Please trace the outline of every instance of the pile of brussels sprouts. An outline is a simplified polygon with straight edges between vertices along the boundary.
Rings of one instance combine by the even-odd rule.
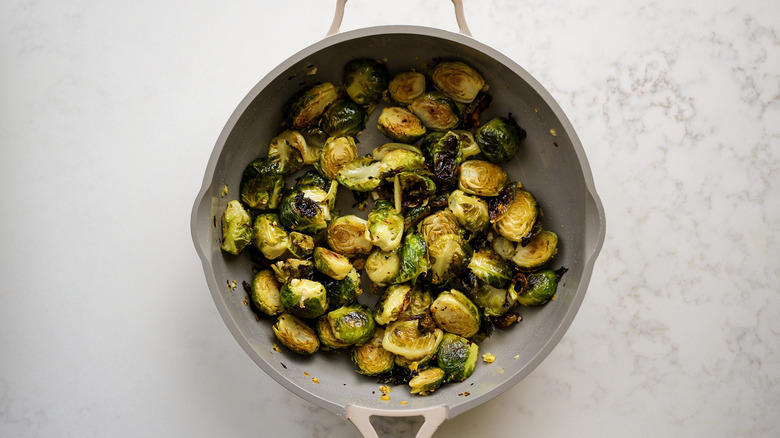
[[[344,66],[343,89],[327,82],[305,87],[289,98],[283,109],[284,131],[270,141],[267,155],[250,162],[242,175],[239,200],[230,200],[222,218],[222,251],[237,255],[246,249],[258,266],[251,284],[251,307],[276,319],[273,330],[280,343],[295,353],[311,354],[319,350],[348,350],[357,373],[410,384],[412,394],[429,394],[445,382],[463,381],[473,373],[478,357],[478,344],[496,328],[506,328],[521,319],[514,306],[538,306],[553,298],[560,275],[547,267],[557,250],[557,235],[540,226],[540,209],[534,196],[508,177],[500,165],[514,158],[526,134],[511,117],[496,117],[481,124],[480,117],[491,101],[483,77],[469,65],[458,61],[440,61],[426,74],[408,70],[391,76],[383,63],[369,59],[356,59]],[[359,156],[356,137],[364,130],[371,111],[380,111],[376,128],[390,140]],[[374,202],[365,219],[353,214],[341,215],[334,209],[340,186],[352,193],[364,209]],[[380,297],[373,309],[357,300],[365,286]],[[299,174],[292,187],[287,186],[288,175]]]

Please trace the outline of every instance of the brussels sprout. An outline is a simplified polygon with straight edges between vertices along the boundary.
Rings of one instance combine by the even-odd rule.
[[[460,123],[459,110],[454,101],[441,92],[433,91],[425,93],[414,100],[409,106],[410,111],[418,118],[424,127],[436,131],[446,131],[456,128]]]
[[[526,245],[517,245],[516,250],[512,256],[512,260],[520,269],[530,270],[538,268],[546,264],[556,255],[557,251],[558,236],[553,231],[544,230],[534,235]]]
[[[394,207],[389,201],[383,200],[377,200],[368,216],[368,227],[372,243],[380,248],[384,251],[392,251],[399,247],[403,237],[404,227],[404,219],[402,215],[395,211]]]
[[[327,228],[330,217],[330,209],[328,203],[328,193],[318,188],[310,187],[303,189],[296,189],[289,192],[284,196],[280,205],[279,219],[283,226],[290,230],[294,230],[299,232],[312,234]]]
[[[284,308],[281,302],[280,291],[280,284],[275,277],[273,272],[268,268],[257,273],[253,278],[251,285],[251,291],[250,298],[253,304],[257,309],[270,316],[275,316],[283,312]]]
[[[425,159],[421,154],[405,149],[396,149],[383,154],[381,161],[384,173],[384,177],[388,177],[400,172],[411,171],[424,168],[425,166]]]
[[[527,284],[518,294],[517,301],[520,305],[527,306],[537,306],[545,303],[554,297],[557,288],[558,280],[554,271],[548,269],[526,275],[526,280]],[[516,290],[516,283],[511,286]]]
[[[481,151],[487,158],[490,161],[498,164],[507,162],[513,158],[519,149],[521,142],[526,136],[526,131],[518,126],[514,119],[502,117],[497,117],[480,126],[475,133],[475,139]]]
[[[485,201],[477,197],[466,194],[460,190],[455,190],[448,196],[448,206],[457,220],[459,224],[471,232],[478,233],[485,230],[490,225],[488,205]]]
[[[535,198],[531,193],[520,189],[515,189],[513,197],[511,201],[505,208],[502,214],[497,215],[493,221],[493,227],[498,233],[509,240],[516,242],[521,242],[529,237],[534,230],[539,214],[539,207]]]
[[[502,316],[514,305],[517,299],[517,294],[513,288],[507,289],[496,288],[486,284],[480,284],[474,297],[474,302],[484,311],[485,315],[493,317]]]
[[[484,247],[474,252],[468,265],[468,267],[476,277],[485,283],[497,288],[504,288],[508,287],[512,277],[512,273],[511,269],[504,259],[499,256],[490,247]]]
[[[314,188],[318,188],[326,192],[330,189],[331,181],[315,170],[309,170],[301,176],[297,178],[294,188],[297,189]]]
[[[404,321],[395,321],[386,327],[382,345],[384,348],[392,353],[413,361],[422,359],[430,355],[435,354],[444,335],[441,329],[436,328],[432,330],[422,330],[418,320],[408,320]]]
[[[357,136],[365,127],[367,114],[364,108],[351,100],[337,100],[326,110],[322,117],[321,126],[328,135],[332,137]]]
[[[391,283],[398,275],[400,271],[400,258],[397,251],[384,251],[377,247],[372,250],[366,260],[365,266],[365,270],[370,280],[378,286],[382,287]]]
[[[370,235],[368,230],[367,221],[354,215],[340,216],[332,221],[328,227],[327,238],[329,246],[335,251],[347,257],[352,257],[369,253],[373,245],[371,242]]]
[[[314,250],[314,254],[313,258],[316,269],[332,278],[336,280],[341,280],[345,278],[353,268],[353,267],[348,258],[338,253],[322,247],[316,247]]]
[[[403,104],[409,104],[415,99],[424,93],[426,88],[426,81],[425,76],[421,73],[413,71],[397,73],[390,81],[388,85],[388,92],[391,98],[396,102]]]
[[[399,205],[405,208],[411,207],[415,207],[426,204],[436,191],[436,185],[431,178],[417,172],[410,171],[396,174],[394,188],[396,200],[396,210],[400,211]]]
[[[297,259],[293,258],[289,258],[284,260],[276,262],[270,266],[279,282],[284,283],[288,282],[293,279],[307,277],[314,271],[314,264],[309,260]]]
[[[450,333],[444,335],[437,352],[437,362],[439,367],[444,371],[447,376],[447,381],[460,382],[466,380],[474,371],[478,358],[478,346],[477,344],[463,337]]]
[[[418,234],[411,233],[406,235],[400,251],[400,272],[393,282],[397,284],[411,281],[413,285],[418,277],[418,276],[423,275],[427,272],[429,266],[427,254],[427,248],[424,238]]]
[[[300,318],[315,318],[325,313],[328,307],[327,292],[323,285],[316,281],[305,279],[293,278],[284,284],[280,291],[281,301],[286,311]]]
[[[344,84],[347,93],[353,101],[361,105],[364,105],[375,102],[381,97],[382,93],[388,86],[389,74],[385,65],[378,61],[371,59],[356,59],[348,62],[344,68]]]
[[[515,243],[499,235],[492,238],[491,245],[492,249],[503,259],[508,260],[514,255],[515,251]]]
[[[268,152],[268,158],[276,165],[277,171],[285,175],[293,173],[302,168],[304,164],[304,152],[306,149],[305,140],[301,134],[295,131],[286,130],[271,140]]]
[[[428,254],[430,265],[431,279],[431,283],[436,284],[441,284],[452,278],[456,278],[463,268],[467,257],[466,253],[463,247],[461,237],[455,234],[448,234],[438,237],[428,248]]]
[[[368,376],[377,376],[388,372],[393,369],[395,355],[382,347],[382,341],[384,337],[385,330],[381,327],[377,327],[370,341],[360,346],[355,347],[352,351],[351,358],[356,367],[356,371],[360,374]]]
[[[408,383],[411,388],[411,394],[423,395],[427,395],[433,392],[443,384],[446,375],[445,371],[437,367],[432,367],[421,371],[415,376]]]
[[[367,192],[376,189],[382,181],[381,175],[385,169],[381,162],[372,160],[370,157],[359,157],[341,166],[337,173],[337,181],[352,191]]]
[[[474,69],[470,66],[460,61],[445,61],[436,65],[431,73],[431,78],[434,86],[457,102],[464,103],[471,103],[477,95],[485,86],[485,81],[481,75]]]
[[[375,307],[374,317],[377,323],[381,325],[385,325],[395,321],[402,312],[409,306],[412,295],[412,289],[409,285],[403,284],[396,284],[390,286],[386,289]]]
[[[288,234],[281,225],[278,214],[266,213],[257,216],[254,221],[252,242],[256,248],[260,250],[267,259],[272,260],[280,257],[287,252],[290,242]]]
[[[462,160],[462,153],[460,148],[458,135],[452,131],[448,131],[434,142],[430,141],[425,142],[425,149],[426,159],[437,178],[448,183],[453,183],[456,177],[458,168]]]
[[[274,333],[279,341],[286,347],[296,353],[310,355],[317,351],[320,345],[316,332],[312,329],[303,321],[291,314],[282,314],[272,328]]]
[[[240,200],[250,208],[256,210],[271,210],[277,208],[285,187],[284,175],[276,171],[276,164],[267,158],[261,158],[253,161],[245,168],[240,184]]]
[[[460,166],[460,174],[458,184],[458,188],[464,192],[469,194],[490,197],[497,196],[506,184],[507,180],[507,175],[501,167],[486,161],[476,160],[469,160],[464,162]]]
[[[448,210],[442,210],[426,217],[418,224],[417,228],[419,232],[423,237],[427,245],[431,245],[439,238],[444,235],[453,234],[459,235],[461,230],[456,219],[454,214]]]
[[[400,142],[413,143],[425,134],[425,128],[419,118],[407,109],[399,107],[385,107],[380,114],[377,127],[379,131],[389,138]]]
[[[335,350],[344,349],[353,346],[353,343],[343,342],[336,337],[330,324],[327,315],[323,315],[318,317],[315,324],[316,331],[321,345],[325,350]]]
[[[462,156],[464,160],[469,157],[477,155],[481,152],[472,133],[468,131],[464,130],[455,130],[454,132],[458,137],[459,145],[461,150]]]
[[[221,249],[224,251],[234,255],[240,254],[250,242],[252,238],[252,220],[249,214],[238,200],[232,200],[227,205],[222,217],[222,242]]]
[[[314,125],[315,126],[310,126],[299,131],[304,138],[308,148],[313,151],[317,151],[317,156],[318,158],[326,141],[329,136],[321,127]],[[312,164],[314,163],[307,162],[307,164]],[[313,162],[316,162],[318,159]]]
[[[332,180],[336,179],[337,173],[340,168],[358,157],[357,147],[354,138],[350,137],[330,137],[326,142],[321,155],[317,168],[323,175]]]
[[[325,282],[330,309],[334,309],[354,302],[356,298],[362,294],[361,281],[357,270],[353,268],[344,279]]]
[[[363,344],[372,339],[376,326],[371,309],[361,304],[341,307],[328,313],[327,317],[333,331],[334,336],[340,341],[353,344]]]
[[[420,287],[413,287],[409,306],[399,316],[398,320],[404,320],[413,319],[421,315],[425,315],[429,316],[430,312],[430,307],[433,302],[433,299],[429,291]],[[434,322],[431,326],[435,326]]]
[[[416,146],[404,143],[386,143],[376,148],[372,152],[372,156],[375,160],[382,161],[387,154],[398,150],[402,150],[412,152],[418,155],[422,156],[423,154],[422,150]]]
[[[315,247],[314,244],[314,240],[311,236],[293,231],[288,234],[289,240],[288,251],[291,256],[299,259],[309,257],[313,252]]]
[[[285,103],[282,114],[284,122],[293,129],[299,129],[307,127],[313,124],[316,119],[322,114],[329,105],[337,99],[337,91],[334,85],[328,82],[313,85],[302,89],[296,93]]]
[[[441,292],[431,306],[431,314],[438,327],[450,333],[453,333],[468,338],[472,337],[479,331],[481,320],[479,310],[475,304],[467,297],[462,293],[453,289],[453,290]]]

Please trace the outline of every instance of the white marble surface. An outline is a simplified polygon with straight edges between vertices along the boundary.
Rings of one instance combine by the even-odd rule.
[[[2,437],[272,436],[359,437],[352,425],[289,393],[261,372],[232,339],[214,307],[189,235],[189,213],[212,147],[231,111],[254,84],[287,56],[322,38],[330,23],[332,0],[206,2],[8,0],[0,17],[0,420]],[[506,436],[706,437],[776,436],[780,427],[780,132],[780,3],[761,0],[671,1],[464,0],[473,36],[519,62],[550,90],[573,122],[587,151],[608,220],[608,236],[582,309],[560,344],[534,372],[505,394],[441,425],[437,437]],[[349,0],[343,30],[378,24],[417,24],[456,30],[450,3],[444,0],[402,1],[399,10],[389,10],[387,1]],[[414,424],[407,420],[381,421],[382,436],[411,436]]]

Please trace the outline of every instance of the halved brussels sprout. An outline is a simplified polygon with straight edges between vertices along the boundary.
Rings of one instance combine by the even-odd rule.
[[[558,281],[556,273],[548,269],[526,275],[526,284],[518,294],[517,301],[520,305],[527,306],[533,306],[542,305],[554,297],[557,287]],[[512,284],[513,289],[517,290],[517,284]]]
[[[327,291],[329,308],[333,309],[353,303],[362,293],[361,282],[360,277],[356,269],[352,268],[344,279],[340,280],[326,281],[324,285]]]
[[[425,128],[419,118],[407,109],[399,107],[385,107],[379,115],[377,129],[389,138],[400,142],[413,143],[425,134]]]
[[[315,331],[309,327],[306,323],[293,315],[284,313],[280,316],[272,328],[274,333],[279,341],[287,348],[296,353],[310,355],[317,351],[320,345],[318,337]]]
[[[366,192],[374,190],[381,184],[382,180],[381,174],[385,171],[382,162],[376,161],[369,157],[359,157],[343,165],[338,171],[336,176],[339,183],[353,191]]]
[[[448,206],[460,225],[474,233],[478,233],[483,231],[490,226],[488,204],[483,200],[475,196],[469,195],[460,190],[453,190],[448,197]]]
[[[422,330],[419,324],[419,320],[395,321],[386,327],[382,345],[384,348],[392,353],[413,361],[422,359],[435,353],[444,335],[442,331],[438,328],[431,330]]]
[[[479,330],[481,322],[480,312],[476,305],[467,297],[462,293],[453,289],[453,290],[441,292],[431,306],[431,314],[438,327],[450,333],[453,333],[468,338],[474,336]]]
[[[367,258],[364,268],[370,280],[379,287],[385,286],[391,283],[398,275],[400,271],[400,258],[397,251],[384,251],[377,247],[373,249]]]
[[[415,376],[408,383],[411,388],[411,394],[423,395],[427,395],[433,392],[443,384],[446,375],[445,371],[437,367],[432,367],[421,371]]]
[[[283,120],[293,129],[299,129],[307,127],[313,124],[316,119],[322,114],[329,105],[337,99],[337,91],[334,85],[326,82],[310,86],[300,90],[292,96],[285,104],[283,110]]]
[[[345,256],[350,257],[367,254],[371,251],[373,245],[371,241],[368,229],[367,221],[355,215],[348,215],[333,219],[328,227],[327,238],[328,243],[331,249]]]
[[[475,133],[475,139],[481,151],[491,162],[499,164],[507,162],[513,158],[519,149],[521,142],[526,136],[526,131],[518,126],[514,119],[502,117],[497,117],[480,126]]]
[[[458,184],[458,188],[464,192],[469,194],[490,197],[497,196],[501,191],[507,182],[507,175],[501,167],[486,161],[476,160],[469,160],[464,162],[460,166],[460,174]]]
[[[314,124],[314,126],[310,126],[299,131],[304,138],[308,149],[312,151],[316,151],[317,159],[313,162],[309,162],[305,158],[306,164],[313,164],[319,159],[319,155],[329,135],[320,127]]]
[[[421,73],[413,71],[397,73],[390,81],[388,85],[388,92],[391,98],[395,101],[402,104],[409,104],[415,99],[424,93],[426,88],[426,77]]]
[[[258,272],[252,279],[250,298],[254,306],[259,310],[268,315],[273,316],[277,315],[283,312],[284,308],[281,302],[280,291],[280,284],[275,277],[273,273],[269,268]]]
[[[332,137],[357,136],[365,127],[367,116],[365,109],[360,105],[350,100],[337,100],[323,113],[321,125],[325,132]]]
[[[481,152],[472,133],[468,131],[464,130],[455,130],[454,132],[458,137],[460,147],[463,159],[469,158],[469,157],[477,155]]]
[[[498,235],[493,237],[491,244],[492,249],[503,259],[508,260],[514,255],[515,251],[515,242],[513,242],[500,235]]]
[[[251,209],[256,210],[271,210],[277,208],[285,187],[284,175],[278,172],[276,168],[276,164],[267,158],[261,158],[253,161],[246,167],[242,175],[240,186],[240,200]]]
[[[520,189],[516,189],[511,202],[506,207],[503,213],[494,219],[494,229],[501,235],[509,240],[516,242],[521,242],[525,239],[529,238],[535,227],[539,214],[539,206],[534,196],[529,192]]]
[[[507,288],[512,278],[512,271],[506,261],[497,254],[489,247],[483,247],[474,252],[469,262],[468,267],[474,275],[485,283],[497,288]]]
[[[350,137],[329,137],[320,156],[320,160],[317,166],[319,171],[326,177],[331,180],[335,180],[339,169],[344,165],[352,161],[358,157],[357,147],[354,138]]]
[[[295,172],[303,167],[304,163],[304,157],[302,151],[306,151],[305,140],[301,134],[296,131],[286,130],[271,140],[268,152],[268,157],[276,166],[278,172],[287,175]]]
[[[408,144],[404,143],[386,143],[376,148],[372,152],[372,157],[376,160],[381,161],[384,159],[385,155],[394,151],[401,150],[412,152],[421,156],[423,153],[421,149],[413,145]]]
[[[338,253],[322,247],[316,247],[314,250],[314,254],[313,258],[316,269],[332,278],[336,280],[341,280],[345,278],[353,268],[353,267],[348,258]]]
[[[370,308],[360,304],[344,306],[332,311],[326,315],[336,338],[343,342],[354,344],[363,344],[372,339],[376,326],[372,313]]]
[[[287,252],[290,242],[288,234],[281,225],[278,214],[268,213],[257,215],[254,221],[253,228],[253,237],[252,242],[255,247],[260,250],[267,259],[272,260],[280,257]]]
[[[293,278],[284,284],[280,290],[281,301],[286,311],[300,318],[315,318],[325,313],[328,307],[327,292],[323,285],[316,281],[305,279]]]
[[[222,217],[222,242],[221,249],[224,251],[234,255],[241,253],[244,249],[252,240],[252,219],[241,203],[237,200],[232,200],[227,205]]]
[[[368,227],[372,243],[384,251],[392,251],[399,247],[403,237],[404,227],[404,219],[402,215],[395,211],[393,205],[389,201],[380,199],[376,201],[372,210],[368,216]]]
[[[318,317],[315,324],[316,331],[322,347],[327,350],[338,350],[347,348],[352,346],[352,343],[344,342],[340,340],[336,337],[330,324],[327,315],[323,315]]]
[[[310,256],[313,252],[315,247],[314,244],[314,240],[311,236],[301,233],[293,231],[288,234],[289,239],[288,252],[294,258],[302,259]]]
[[[409,306],[399,316],[398,320],[406,320],[426,314],[429,316],[430,312],[430,307],[433,301],[431,294],[428,290],[421,287],[415,287],[413,288]]]
[[[296,189],[289,192],[284,196],[280,205],[279,219],[283,226],[288,229],[304,233],[313,234],[327,228],[328,222],[331,218],[329,205],[328,193],[321,189],[313,187],[309,187],[304,189]]]
[[[438,366],[445,372],[448,381],[460,382],[466,380],[474,371],[478,358],[478,345],[475,343],[465,338],[451,333],[447,333],[443,337],[437,353],[437,360]]]
[[[395,179],[394,195],[396,198],[396,210],[400,211],[399,205],[404,208],[415,207],[426,204],[436,191],[436,185],[431,178],[418,172],[410,171],[396,174]]]
[[[295,189],[318,188],[326,192],[330,190],[332,181],[328,179],[315,170],[309,170],[301,176],[296,179]]]
[[[426,245],[432,245],[436,240],[442,236],[450,234],[460,235],[461,229],[454,214],[448,210],[442,210],[426,217],[418,224],[417,228],[419,232],[424,238]]]
[[[418,118],[424,127],[436,131],[446,131],[456,128],[460,123],[459,110],[456,104],[451,98],[440,92],[434,91],[427,92],[415,99],[409,106],[410,111]]]
[[[477,95],[485,86],[485,81],[481,75],[473,68],[465,63],[458,61],[445,61],[437,64],[431,73],[431,78],[435,87],[456,101],[462,103],[471,103]]]
[[[458,168],[462,160],[462,153],[460,148],[458,135],[452,131],[448,131],[434,142],[430,141],[424,142],[425,146],[426,160],[437,178],[448,183],[454,183],[457,174]]]
[[[449,234],[438,237],[428,248],[428,254],[430,265],[431,279],[431,283],[436,284],[442,284],[452,278],[456,278],[460,274],[463,269],[467,256],[462,244],[462,239],[456,234]]]
[[[406,235],[400,251],[400,272],[393,282],[397,284],[408,282],[415,283],[418,276],[423,275],[427,272],[429,266],[427,254],[427,247],[423,237],[418,234],[410,233]]]
[[[375,307],[374,316],[377,323],[381,325],[386,325],[396,320],[401,313],[409,306],[412,296],[412,289],[409,285],[403,284],[396,284],[390,286],[386,289]]]
[[[558,235],[551,231],[543,230],[533,236],[525,246],[518,244],[511,260],[521,269],[530,270],[538,268],[546,264],[556,255],[557,251]]]
[[[384,337],[385,330],[381,327],[377,327],[370,341],[360,346],[355,347],[352,351],[351,358],[356,367],[356,371],[360,374],[368,376],[377,376],[388,372],[392,370],[395,364],[395,355],[382,347],[382,341]]]
[[[411,171],[424,168],[425,166],[425,160],[423,156],[413,151],[400,148],[384,153],[381,159],[384,173],[382,176],[386,178],[400,172]]]
[[[496,288],[486,284],[480,284],[474,297],[474,302],[484,311],[485,315],[493,317],[504,315],[515,303],[517,299],[517,294],[513,288],[506,289]]]
[[[313,272],[314,264],[309,260],[297,259],[293,258],[289,258],[284,260],[276,262],[270,266],[275,276],[280,283],[286,283],[293,279],[307,277]]]
[[[365,105],[375,102],[380,98],[382,93],[388,86],[389,75],[386,65],[378,61],[371,59],[356,59],[348,62],[344,68],[344,84],[347,93],[353,101],[361,105]]]

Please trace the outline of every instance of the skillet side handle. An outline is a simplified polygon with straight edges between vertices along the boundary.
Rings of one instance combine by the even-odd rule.
[[[336,0],[336,8],[331,26],[326,35],[328,37],[339,33],[342,22],[343,21],[344,11],[347,0]],[[471,32],[466,22],[462,0],[451,0],[454,6],[456,19],[459,29],[459,33],[467,36],[472,37]]]
[[[447,406],[437,406],[429,408],[404,410],[400,411],[392,411],[355,406],[350,405],[346,407],[346,416],[356,427],[360,431],[364,438],[379,438],[376,431],[370,421],[370,417],[375,416],[404,417],[423,416],[425,420],[415,438],[431,438],[440,425],[448,418],[448,410]]]

